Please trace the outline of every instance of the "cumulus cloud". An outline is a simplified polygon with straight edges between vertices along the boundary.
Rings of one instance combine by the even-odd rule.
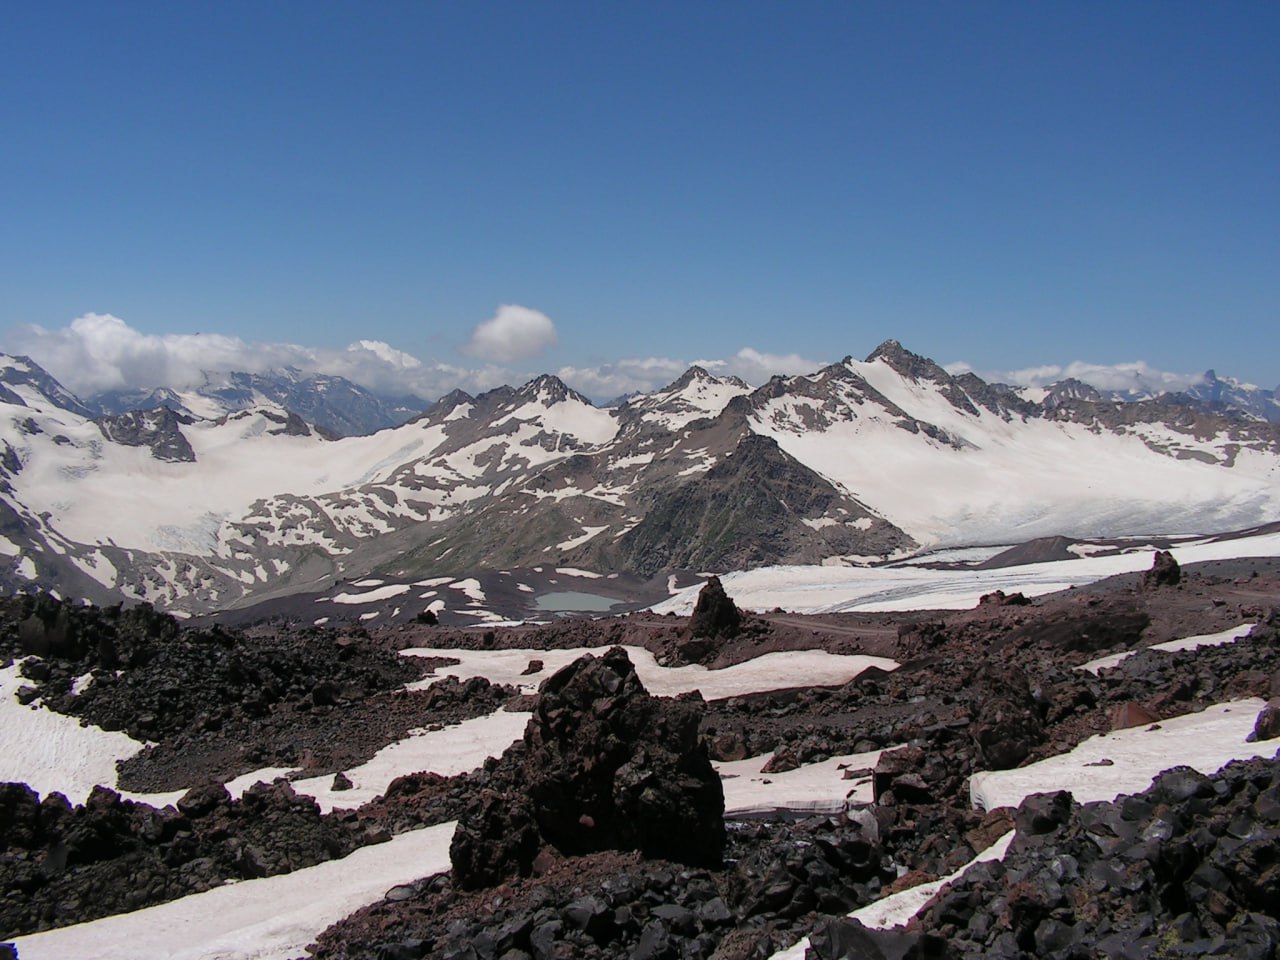
[[[308,366],[309,358],[304,348],[278,344],[251,344],[239,338],[215,334],[184,334],[146,335],[113,315],[91,313],[78,318],[65,328],[51,331],[36,325],[22,326],[9,334],[7,347],[10,352],[28,354],[75,392],[85,396],[108,390],[160,386],[179,389],[201,384],[203,370],[240,370],[255,373],[290,365]]]
[[[734,375],[753,385],[764,383],[775,375],[796,375],[814,372],[825,364],[794,354],[773,354],[763,353],[749,347],[744,347],[724,361],[709,361],[702,364],[718,375]]]
[[[569,385],[589,396],[599,400],[610,399],[633,393],[648,393],[662,388],[680,377],[690,367],[696,365],[719,377],[735,376],[753,385],[760,385],[776,374],[788,375],[813,372],[823,365],[795,354],[783,355],[765,354],[746,346],[727,358],[684,360],[665,357],[630,358],[593,367],[562,367],[557,375]]]
[[[383,341],[367,340],[360,340],[348,346],[347,350],[348,354],[357,354],[363,351],[371,354],[380,361],[386,364],[399,369],[419,369],[422,365],[421,361],[409,354],[395,348]]]
[[[320,349],[297,344],[258,342],[217,334],[146,334],[110,314],[86,314],[65,327],[52,330],[30,324],[7,331],[2,346],[5,352],[29,355],[75,393],[86,399],[106,391],[169,388],[179,391],[201,387],[209,377],[236,371],[263,374],[290,368],[304,375],[325,374],[343,377],[370,390],[397,396],[415,395],[429,402],[457,388],[474,394],[505,384],[517,385],[530,379],[530,372],[513,369],[491,349],[491,362],[463,365],[423,360],[382,340],[361,339],[342,349]],[[660,389],[697,363],[718,376],[737,376],[756,386],[777,374],[809,373],[822,365],[795,354],[774,356],[746,346],[728,357],[690,360],[661,356],[628,358],[592,366],[566,366],[556,371],[562,380],[597,401]],[[527,351],[540,337],[554,336],[554,325],[540,313],[506,305],[475,331],[491,338],[504,330]]]
[[[252,342],[219,334],[144,334],[117,317],[105,314],[86,314],[64,328],[51,330],[31,324],[9,331],[3,348],[8,352],[29,355],[75,393],[86,398],[109,390],[168,388],[182,390],[203,386],[207,373],[245,372],[262,374],[291,367],[305,375],[324,374],[340,376],[371,390],[432,400],[458,387],[475,393],[517,379],[521,376],[494,364],[468,368],[442,363],[428,363],[379,340],[360,340],[338,351],[285,343]]]
[[[960,361],[946,365],[945,369],[954,374],[973,371],[989,382],[1002,382],[1020,386],[1043,387],[1068,378],[1073,378],[1105,391],[1133,392],[1139,394],[1182,391],[1204,381],[1204,373],[1189,374],[1164,371],[1154,368],[1142,360],[1112,364],[1101,364],[1082,361],[1074,361],[1065,365],[1049,364],[1011,370],[976,371],[968,362]]]
[[[651,392],[677,379],[691,364],[684,361],[661,357],[628,358],[594,367],[561,367],[557,374],[565,383],[587,396],[600,400],[613,399],[627,394]]]
[[[513,304],[500,305],[494,317],[477,324],[462,351],[469,356],[501,364],[517,362],[537,356],[558,341],[556,329],[550,318],[539,311]]]

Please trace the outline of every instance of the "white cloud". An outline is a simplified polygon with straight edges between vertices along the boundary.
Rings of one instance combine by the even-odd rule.
[[[535,357],[558,342],[558,338],[554,324],[549,317],[539,311],[513,304],[505,304],[500,306],[493,317],[478,324],[474,329],[469,340],[462,349],[469,356],[498,363],[510,363]]]
[[[202,370],[243,370],[252,373],[289,365],[308,366],[309,357],[304,348],[277,344],[250,344],[240,338],[214,334],[168,334],[160,336],[143,334],[113,315],[89,313],[76,319],[67,327],[52,331],[33,325],[19,327],[8,336],[9,352],[28,354],[78,394],[88,395],[107,390],[159,385],[181,388],[200,384]]]
[[[702,364],[718,375],[729,375],[736,376],[754,385],[764,383],[775,375],[793,375],[813,373],[825,364],[794,354],[783,355],[762,353],[750,347],[745,347],[724,361],[715,361]]]
[[[422,365],[421,361],[409,354],[394,348],[390,345],[382,341],[368,340],[361,340],[346,347],[348,354],[357,354],[362,351],[370,353],[379,360],[388,365],[402,369],[419,369]]]
[[[442,363],[427,363],[382,341],[360,340],[341,350],[326,350],[294,344],[254,342],[217,334],[143,334],[115,316],[90,313],[55,331],[29,324],[9,331],[4,344],[5,352],[29,355],[75,393],[85,398],[109,390],[165,387],[181,390],[202,386],[206,375],[233,372],[266,373],[291,366],[306,375],[323,373],[343,377],[369,389],[394,394],[413,394],[430,401],[458,387],[476,393],[521,377],[509,370],[492,364],[473,369]]]
[[[1205,380],[1203,373],[1187,374],[1157,370],[1143,360],[1111,364],[1100,364],[1083,361],[1074,361],[1065,365],[1050,364],[1003,371],[976,371],[968,362],[960,361],[946,365],[945,369],[952,374],[974,372],[989,382],[1002,382],[1020,386],[1043,387],[1068,378],[1074,378],[1101,390],[1129,392],[1140,394],[1183,391]]]
[[[527,371],[516,371],[497,355],[491,362],[469,366],[424,361],[381,340],[361,339],[342,349],[321,349],[296,344],[256,342],[218,334],[144,334],[116,316],[88,313],[65,327],[51,330],[30,324],[8,331],[2,346],[5,352],[29,355],[78,395],[87,398],[108,390],[169,388],[181,391],[202,386],[207,376],[232,372],[267,373],[289,367],[306,374],[338,375],[369,389],[393,395],[414,394],[430,402],[458,387],[474,394],[505,384],[520,384],[531,378]],[[737,376],[756,386],[776,374],[813,373],[821,364],[797,355],[772,355],[746,347],[725,358],[689,360],[660,356],[624,359],[595,366],[563,367],[557,373],[569,385],[600,402],[630,393],[654,391],[672,382],[696,362],[718,376]],[[521,307],[503,306],[492,319],[478,326],[476,335],[493,338],[504,330],[526,350],[556,334],[549,318]]]
[[[651,392],[677,379],[692,364],[670,358],[653,357],[649,358],[628,358],[594,367],[563,367],[556,373],[565,383],[584,394],[598,400],[609,400],[626,394]]]
[[[720,377],[736,376],[756,386],[777,374],[787,375],[814,372],[822,365],[794,354],[786,355],[765,354],[747,347],[724,359],[683,360],[664,357],[629,358],[588,368],[562,367],[557,375],[569,385],[590,397],[600,400],[612,399],[626,394],[653,392],[678,379],[690,366],[697,365]]]

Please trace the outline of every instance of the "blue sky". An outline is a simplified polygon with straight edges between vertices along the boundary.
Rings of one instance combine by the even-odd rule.
[[[0,346],[44,356],[73,387],[94,360],[114,365],[119,377],[160,375],[146,357],[201,354],[196,334],[264,358],[263,343],[304,346],[319,364],[366,340],[362,358],[416,370],[423,388],[485,385],[526,372],[563,371],[601,395],[700,358],[746,373],[863,355],[888,336],[942,362],[966,360],[981,371],[1010,371],[1043,364],[1145,362],[1162,371],[1216,370],[1274,387],[1280,274],[1280,5],[1263,3],[368,3],[68,4],[16,4],[0,37],[0,185]],[[477,326],[494,317],[510,337],[486,338]]]

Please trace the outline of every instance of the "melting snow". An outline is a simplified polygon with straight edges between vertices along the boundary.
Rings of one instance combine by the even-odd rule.
[[[608,524],[601,526],[583,526],[583,535],[566,540],[556,544],[557,548],[563,550],[568,550],[573,549],[587,542],[608,528]]]
[[[554,572],[562,575],[593,579],[601,579],[602,575],[598,573],[571,567],[557,567]]]
[[[473,577],[456,581],[449,583],[449,588],[463,592],[467,597],[476,602],[484,602],[486,598],[479,581]]]
[[[830,654],[821,650],[794,651],[770,653],[746,662],[715,671],[698,665],[669,668],[658,665],[653,654],[641,647],[625,647],[645,688],[653,695],[674,696],[698,689],[708,701],[752,693],[810,685],[842,685],[872,666],[887,670],[897,669],[898,664],[886,658]],[[494,683],[510,684],[532,693],[547,677],[587,653],[601,657],[610,647],[561,650],[516,649],[477,651],[454,649],[412,648],[400,652],[406,656],[445,657],[460,660],[458,664],[436,668],[435,675],[409,685],[409,689],[425,689],[444,676],[455,676],[463,680],[482,675]],[[523,673],[532,659],[542,660],[543,670],[527,676]]]
[[[361,604],[385,600],[409,592],[413,587],[409,584],[394,584],[355,594],[351,593],[336,594],[331,601],[340,604]]]
[[[962,609],[974,606],[982,595],[998,589],[1034,596],[1091,583],[1112,575],[1149,569],[1152,561],[1149,550],[1114,555],[1074,559],[987,570],[934,570],[909,567],[850,568],[817,566],[775,566],[721,576],[726,591],[739,606],[762,612],[778,607],[795,612],[887,611],[917,609]],[[1202,543],[1175,548],[1173,552],[1180,563],[1254,556],[1280,556],[1280,533],[1230,540]],[[701,585],[692,586],[649,608],[658,613],[674,612],[688,615],[692,610]]]
[[[877,751],[832,757],[827,760],[803,765],[791,771],[763,774],[760,769],[773,757],[772,753],[730,762],[718,762],[713,765],[721,776],[725,797],[725,815],[731,817],[750,817],[782,812],[801,813],[808,815],[839,813],[849,803],[870,803],[873,799],[871,775],[844,780],[845,770],[874,769],[882,751]]]
[[[292,785],[297,793],[314,797],[325,814],[336,808],[355,808],[381,795],[393,779],[409,772],[433,772],[447,777],[473,770],[491,756],[497,756],[522,736],[531,714],[500,712],[466,721],[438,731],[414,731],[406,738],[380,750],[369,762],[346,771],[353,785],[352,790],[332,791],[333,774],[294,781]]]
[[[21,706],[14,696],[18,688],[29,683],[19,675],[19,663],[0,669],[0,782],[25,782],[42,795],[55,791],[63,793],[72,804],[83,803],[96,784],[114,788],[117,781],[116,763],[137,753],[144,745],[121,732],[109,732],[93,726],[81,726],[75,718],[52,712],[41,705]]]
[[[1244,623],[1218,633],[1192,636],[1151,645],[1150,647],[1104,656],[1080,665],[1077,669],[1090,672],[1096,675],[1101,669],[1113,667],[1132,656],[1147,649],[1168,652],[1178,652],[1196,649],[1201,647],[1223,645],[1245,637],[1253,630],[1254,623]]]
[[[305,954],[307,945],[324,929],[365,905],[379,901],[389,888],[450,869],[449,846],[456,823],[451,822],[405,833],[385,843],[362,847],[345,858],[274,877],[239,882],[146,909],[17,939],[16,945],[22,960],[61,960],[92,957],[96,960],[285,960]]]
[[[1016,806],[1030,793],[1070,790],[1077,802],[1112,801],[1116,796],[1144,791],[1158,774],[1173,765],[1187,765],[1211,775],[1232,760],[1275,756],[1278,747],[1275,741],[1245,742],[1264,703],[1255,697],[1212,706],[1202,712],[1182,715],[1148,727],[1135,727],[1092,737],[1068,753],[1012,770],[975,773],[969,781],[972,804],[987,811],[1002,806]]]

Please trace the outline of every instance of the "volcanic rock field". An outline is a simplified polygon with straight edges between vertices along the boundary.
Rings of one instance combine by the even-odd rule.
[[[111,784],[82,779],[58,792],[17,782],[0,785],[0,935],[19,956],[143,956],[182,911],[216,916],[213,900],[298,877],[308,920],[277,936],[231,927],[227,956],[511,960],[572,958],[1227,957],[1273,958],[1280,944],[1280,770],[1276,757],[1280,575],[1276,559],[1219,561],[1182,567],[1162,553],[1148,570],[1033,599],[993,592],[972,610],[810,615],[742,612],[712,578],[691,617],[651,614],[469,629],[427,625],[305,627],[284,621],[244,627],[186,626],[146,606],[98,608],[27,595],[0,601],[0,663],[5,667],[8,770],[40,754],[15,729],[18,710],[128,743]],[[377,890],[327,907],[327,863]],[[387,882],[379,871],[411,843],[426,844]],[[75,779],[67,761],[54,756],[45,775]],[[196,942],[157,955],[203,956]]]

